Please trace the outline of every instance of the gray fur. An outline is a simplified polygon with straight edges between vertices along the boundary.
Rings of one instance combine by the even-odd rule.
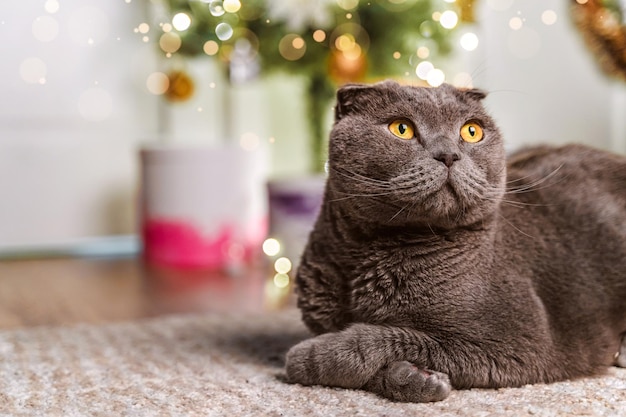
[[[397,401],[436,401],[445,398],[452,388],[517,386],[600,374],[615,362],[624,365],[626,321],[626,158],[578,145],[532,148],[510,157],[507,165],[499,129],[480,103],[485,94],[478,90],[462,90],[446,85],[436,88],[417,88],[386,82],[373,85],[348,85],[338,90],[335,122],[329,144],[329,172],[322,209],[304,253],[296,278],[299,305],[305,323],[317,335],[294,346],[286,356],[287,379],[294,383],[364,389]],[[393,136],[386,127],[395,118],[405,118],[414,124],[417,137],[408,141]],[[473,145],[458,138],[461,126],[469,120],[476,121],[484,128],[485,139]],[[456,155],[449,169],[439,155]]]

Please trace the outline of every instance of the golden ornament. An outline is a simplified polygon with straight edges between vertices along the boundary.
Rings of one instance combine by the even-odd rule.
[[[164,95],[169,100],[173,102],[182,102],[190,99],[193,95],[195,91],[195,86],[193,80],[185,71],[179,70],[175,70],[168,73],[169,82],[169,86]]]

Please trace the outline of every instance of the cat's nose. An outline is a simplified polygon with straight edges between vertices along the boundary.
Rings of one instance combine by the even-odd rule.
[[[454,162],[459,160],[461,156],[457,153],[449,152],[441,152],[434,155],[434,159],[439,160],[437,161],[443,162],[449,169],[453,164]]]

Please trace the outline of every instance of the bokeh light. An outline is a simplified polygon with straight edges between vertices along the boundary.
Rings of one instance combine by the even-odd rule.
[[[214,0],[209,2],[209,10],[212,15],[216,17],[219,17],[225,14],[225,11],[222,0]]]
[[[45,11],[51,14],[57,13],[60,7],[60,6],[57,0],[47,0],[44,5]]]
[[[518,30],[522,28],[523,24],[523,23],[522,19],[516,16],[517,17],[512,17],[509,21],[509,27],[514,30]]]
[[[277,273],[282,274],[286,274],[290,272],[292,267],[292,263],[289,259],[285,257],[281,257],[276,260],[274,264],[274,268]]]
[[[231,38],[234,32],[233,29],[228,23],[222,22],[217,25],[215,29],[215,33],[218,38],[222,41],[225,41]]]
[[[306,44],[300,36],[296,34],[287,34],[280,40],[278,48],[280,53],[286,60],[293,61],[300,59],[306,52]]]
[[[254,133],[250,132],[245,132],[247,133],[242,134],[239,141],[241,148],[247,151],[253,151],[257,149],[260,144],[260,140],[258,136]]]
[[[264,253],[268,256],[274,256],[278,255],[281,249],[281,246],[278,240],[274,238],[267,238],[263,243],[262,248]]]
[[[41,16],[36,18],[33,22],[32,27],[32,33],[36,39],[42,42],[49,42],[55,39],[59,32],[59,25],[56,19],[52,17],[48,16]]]
[[[149,24],[148,24],[144,22],[138,25],[138,31],[143,34],[145,34],[149,32],[150,28]]]
[[[182,41],[179,35],[173,32],[167,32],[162,34],[159,40],[159,45],[161,49],[165,52],[169,53],[173,53],[177,51],[182,45]]]
[[[46,80],[47,70],[47,66],[41,58],[31,57],[24,60],[21,64],[19,70],[20,76],[22,80],[29,84],[45,84]]]
[[[416,74],[420,79],[425,80],[427,79],[429,73],[434,69],[434,65],[431,62],[427,61],[422,61],[417,65],[416,70]]]
[[[190,27],[191,23],[191,18],[185,13],[182,12],[175,14],[172,19],[172,24],[175,29],[179,31],[184,31],[188,29]]]
[[[435,68],[428,72],[428,73],[426,81],[427,81],[429,85],[435,87],[439,86],[445,82],[445,74],[442,70]]]
[[[542,13],[541,18],[542,22],[546,25],[553,25],[557,20],[557,15],[555,11],[553,10],[546,10]]]
[[[203,46],[203,50],[207,55],[211,56],[215,55],[219,51],[219,47],[218,43],[212,40],[208,40],[210,41],[205,42]]]
[[[417,49],[417,56],[421,59],[427,59],[430,54],[430,50],[428,47],[422,46]]]
[[[274,285],[279,288],[285,288],[289,285],[290,279],[288,275],[283,273],[278,273],[274,275],[273,280]]]
[[[440,17],[439,22],[444,29],[452,29],[457,26],[458,21],[458,17],[457,13],[451,10],[447,10],[442,13]]]
[[[464,34],[463,34],[460,39],[460,44],[463,49],[467,51],[472,51],[476,49],[478,47],[479,43],[479,39],[477,35],[472,32],[468,32]]]
[[[241,2],[238,0],[224,0],[223,3],[223,8],[226,12],[231,13],[235,13],[239,11],[241,7]]]
[[[167,75],[161,72],[155,72],[150,74],[147,78],[146,82],[146,86],[149,92],[156,95],[160,95],[165,93],[169,87],[169,79]]]
[[[322,42],[326,39],[326,34],[323,30],[319,29],[313,33],[313,39],[317,42],[321,43]]]

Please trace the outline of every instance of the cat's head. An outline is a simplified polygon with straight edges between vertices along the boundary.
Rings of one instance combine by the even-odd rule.
[[[474,224],[493,214],[502,196],[505,178],[505,156],[501,136],[493,120],[487,113],[481,103],[486,94],[477,89],[458,89],[446,84],[436,88],[403,86],[391,81],[371,85],[351,84],[338,89],[334,125],[329,142],[329,155],[328,204],[342,204],[346,211],[361,221],[393,226],[408,225],[449,229]]]

